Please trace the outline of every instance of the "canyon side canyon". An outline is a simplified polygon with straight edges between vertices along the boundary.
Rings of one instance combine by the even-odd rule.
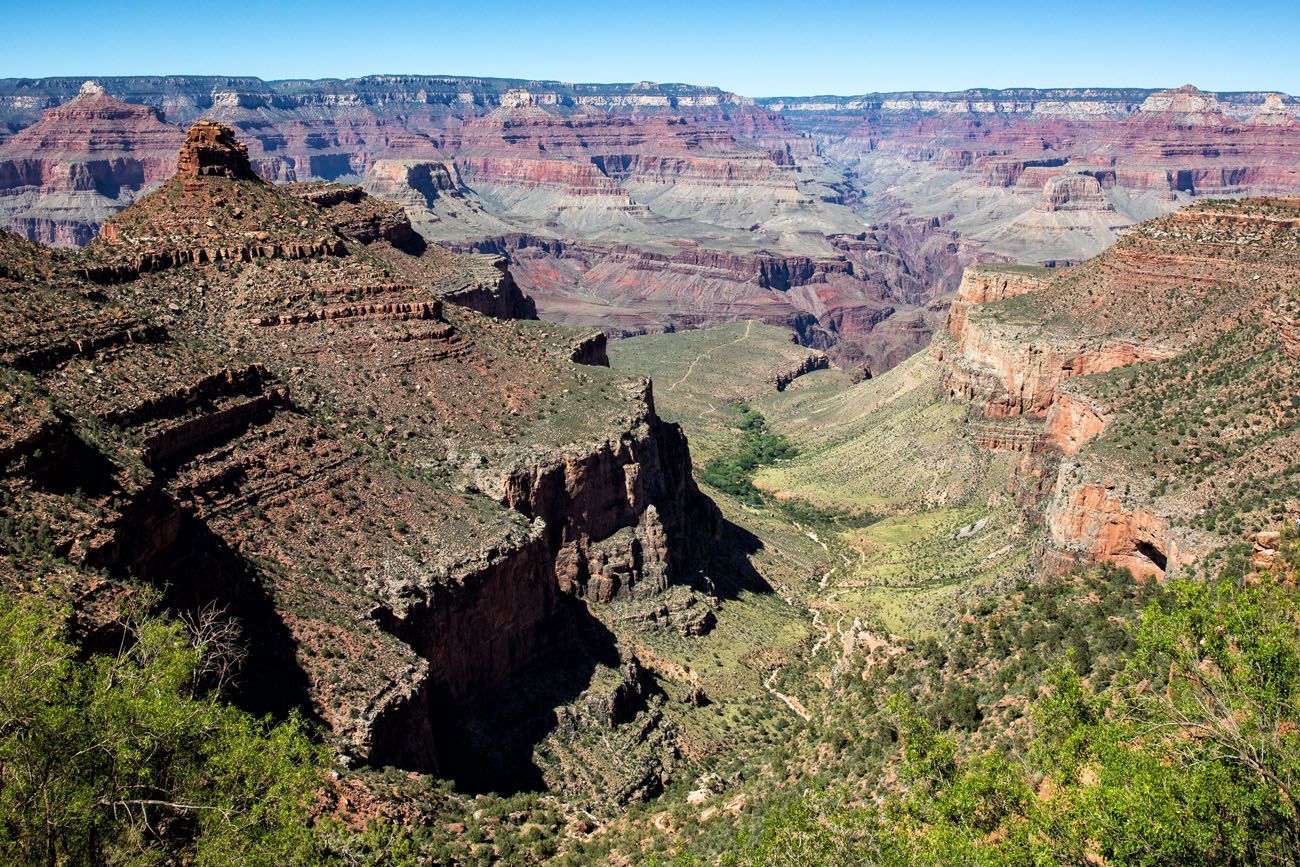
[[[1275,93],[1209,94],[1189,86],[1167,91],[1098,89],[876,94],[858,97],[748,99],[716,88],[659,84],[598,85],[477,78],[381,76],[350,80],[274,82],[254,78],[178,77],[0,80],[0,224],[30,240],[70,247],[86,244],[109,216],[170,176],[184,126],[202,117],[228,124],[248,144],[251,166],[268,181],[342,181],[403,205],[419,235],[457,251],[501,254],[545,320],[599,327],[612,336],[712,325],[744,317],[792,327],[804,344],[829,351],[835,362],[878,374],[927,345],[967,264],[982,260],[1065,265],[1096,255],[1127,227],[1203,196],[1272,195],[1300,191],[1300,108],[1293,97]]]

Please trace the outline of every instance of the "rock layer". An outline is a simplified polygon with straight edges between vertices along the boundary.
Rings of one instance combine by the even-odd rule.
[[[165,122],[161,111],[148,106],[130,105],[113,98],[94,82],[86,82],[71,101],[45,111],[40,120],[0,144],[0,226],[30,239],[60,246],[80,246],[90,241],[101,221],[171,175],[176,167],[176,152],[185,134]]]
[[[1224,540],[1204,516],[1248,478],[1270,508],[1281,508],[1288,488],[1268,480],[1294,473],[1287,459],[1299,434],[1283,394],[1295,372],[1294,311],[1300,308],[1300,232],[1296,199],[1206,203],[1139,226],[1111,250],[1089,263],[1065,270],[983,267],[968,269],[950,313],[947,332],[936,338],[930,353],[943,364],[948,397],[971,405],[970,437],[986,447],[1027,453],[1025,486],[1035,488],[1050,540],[1049,562],[1063,567],[1109,561],[1141,576],[1161,576],[1188,566]],[[1253,365],[1242,381],[1224,385],[1230,372]],[[1055,486],[1041,490],[1036,480],[1055,475]],[[1122,380],[1107,372],[1135,369]]]
[[[6,376],[17,380],[3,433],[5,533],[57,511],[51,558],[28,564],[66,562],[66,569],[46,579],[64,589],[89,623],[112,621],[86,599],[111,599],[115,582],[99,576],[129,571],[160,583],[173,609],[219,604],[243,622],[253,665],[244,673],[243,700],[261,711],[297,705],[324,720],[344,758],[424,769],[447,762],[442,737],[480,696],[588,628],[585,602],[661,592],[672,579],[691,577],[718,518],[692,482],[685,438],[656,416],[648,385],[572,359],[603,360],[598,339],[554,325],[487,316],[457,302],[471,286],[505,299],[521,295],[492,259],[394,247],[379,206],[355,190],[279,188],[254,177],[246,151],[229,128],[203,123],[192,129],[177,176],[109,221],[99,239],[78,257],[64,256],[0,235],[0,315]],[[88,443],[76,431],[83,422],[113,433]],[[4,571],[10,589],[23,586],[25,570]],[[79,479],[63,480],[61,467],[77,466]]]
[[[402,204],[425,239],[462,249],[501,243],[523,288],[536,297],[543,316],[621,334],[710,324],[747,316],[790,325],[842,365],[881,371],[927,344],[963,264],[992,257],[1065,266],[1097,254],[1134,224],[1199,197],[1300,191],[1300,132],[1294,99],[1277,94],[1207,94],[1189,86],[1170,91],[1109,89],[880,94],[857,97],[753,101],[712,89],[675,85],[583,85],[479,79],[384,76],[344,81],[272,82],[234,78],[133,78],[104,80],[108,90],[129,102],[149,103],[186,122],[203,116],[232,125],[248,142],[250,167],[267,179],[349,181]],[[37,178],[11,200],[27,235],[79,245],[131,195],[68,198],[17,161],[11,171]],[[0,81],[0,116],[17,129],[73,94],[79,81]],[[75,184],[104,185],[97,179],[131,165],[96,167]],[[811,280],[794,277],[807,262],[823,274]],[[540,243],[510,247],[513,237],[537,238]]]

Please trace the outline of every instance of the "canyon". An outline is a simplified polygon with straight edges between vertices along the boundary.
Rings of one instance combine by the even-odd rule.
[[[0,87],[0,362],[0,586],[10,597],[55,599],[69,635],[90,656],[119,647],[137,611],[226,623],[245,657],[223,696],[280,721],[301,713],[327,756],[312,817],[340,818],[348,853],[389,846],[377,828],[435,860],[630,864],[691,847],[722,852],[791,792],[829,781],[866,803],[888,795],[906,738],[889,696],[904,695],[970,756],[1019,747],[1050,664],[1086,655],[1089,677],[1122,671],[1126,618],[1167,586],[1244,551],[1243,584],[1290,555],[1281,531],[1300,519],[1300,126],[1295,99],[1280,94],[1094,89],[747,99],[714,88],[387,76],[337,82],[191,77],[1,80]],[[1081,628],[1062,591],[1101,611]]]
[[[829,351],[835,363],[878,374],[924,346],[941,325],[964,266],[983,259],[1063,266],[1097,254],[1133,225],[1203,196],[1278,194],[1299,190],[1300,123],[1293,98],[1279,94],[1207,94],[1189,86],[1169,91],[1095,89],[748,99],[715,88],[657,84],[605,85],[428,76],[378,76],[344,81],[280,82],[236,78],[150,77],[103,79],[101,88],[72,79],[0,80],[0,187],[0,219],[27,238],[79,247],[111,213],[166,176],[179,125],[204,117],[228,124],[246,139],[253,168],[269,181],[344,181],[403,205],[422,238],[456,249],[503,254],[544,320],[599,327],[612,336],[705,326],[745,317],[795,328],[806,344]]]
[[[1294,98],[1276,93],[1210,94],[1189,85],[1166,91],[1127,89],[976,90],[957,93],[870,94],[858,97],[765,99],[758,101],[813,138],[821,152],[855,174],[877,215],[901,210],[916,216],[948,214],[953,228],[991,254],[1028,264],[1067,264],[1093,257],[1114,242],[1125,228],[1177,208],[1196,197],[1287,194],[1296,192],[1298,114]]]
[[[7,406],[3,428],[4,582],[10,593],[40,583],[69,604],[72,619],[93,647],[111,641],[126,599],[152,585],[174,611],[216,610],[233,619],[250,653],[239,700],[260,711],[299,710],[322,723],[341,762],[473,774],[477,760],[460,727],[480,712],[478,701],[539,661],[575,652],[649,685],[634,655],[592,617],[589,607],[621,602],[661,606],[700,576],[721,521],[692,479],[682,431],[657,417],[650,383],[610,372],[602,333],[542,323],[496,258],[393,244],[417,240],[399,206],[372,200],[354,186],[273,185],[260,178],[233,129],[208,121],[195,124],[171,161],[175,174],[106,221],[92,244],[73,256],[0,232],[0,288]],[[592,717],[608,729],[637,720],[640,740],[653,740],[646,688],[603,687],[594,676],[563,699],[611,711]],[[706,615],[709,603],[695,594],[696,615]]]

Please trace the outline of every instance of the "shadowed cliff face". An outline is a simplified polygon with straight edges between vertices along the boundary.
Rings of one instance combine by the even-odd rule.
[[[301,706],[328,726],[340,753],[353,759],[432,769],[447,761],[437,733],[454,731],[480,695],[570,642],[573,631],[595,636],[586,602],[653,595],[696,576],[717,517],[691,480],[689,454],[680,430],[657,419],[649,385],[572,359],[605,360],[592,334],[510,317],[531,310],[498,261],[414,244],[403,216],[352,188],[280,188],[255,177],[245,148],[226,126],[199,123],[180,152],[178,174],[113,219],[86,252],[68,257],[3,235],[0,256],[4,375],[14,381],[3,444],[6,528],[50,521],[55,536],[39,536],[53,560],[5,561],[5,582],[20,589],[29,570],[62,587],[88,625],[109,621],[128,574],[146,577],[164,589],[166,604],[193,609],[216,603],[241,622],[251,650],[243,698],[259,710]],[[58,455],[71,456],[100,480],[59,481]],[[619,659],[619,649],[596,640],[589,670]],[[582,692],[581,666],[567,683]]]

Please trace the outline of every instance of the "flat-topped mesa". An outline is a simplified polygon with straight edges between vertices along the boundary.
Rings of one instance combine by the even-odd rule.
[[[1048,213],[1064,211],[1093,211],[1110,212],[1114,211],[1114,206],[1105,196],[1100,183],[1095,176],[1082,174],[1065,174],[1050,178],[1044,185],[1042,196],[1033,208],[1040,213]]]
[[[217,176],[238,180],[260,180],[251,168],[246,145],[237,139],[233,130],[226,126],[212,121],[200,121],[190,128],[186,141],[180,152],[176,175],[186,179]]]

